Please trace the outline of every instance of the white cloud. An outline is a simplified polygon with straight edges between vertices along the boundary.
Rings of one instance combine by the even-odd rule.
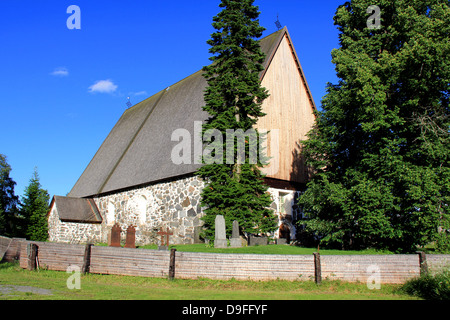
[[[137,96],[147,95],[149,94],[145,91],[142,91],[138,92],[132,93],[132,95]]]
[[[60,68],[56,68],[52,73],[50,73],[51,75],[56,76],[64,77],[69,75],[69,72],[67,68],[63,67],[58,67]]]
[[[114,84],[111,80],[99,80],[101,81],[97,81],[96,83],[89,87],[89,92],[94,93],[94,92],[105,93],[111,93],[115,92],[118,87],[118,86]]]

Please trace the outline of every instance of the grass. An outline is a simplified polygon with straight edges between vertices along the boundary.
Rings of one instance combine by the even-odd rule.
[[[184,252],[197,252],[220,253],[229,253],[252,254],[273,254],[296,255],[311,255],[315,252],[318,252],[316,248],[307,248],[295,246],[285,245],[250,246],[238,248],[216,248],[203,244],[193,244],[191,245],[171,245],[170,248],[175,248],[179,251]],[[320,255],[361,255],[384,254],[392,254],[392,252],[386,251],[379,251],[372,249],[358,251],[354,250],[341,250],[319,249]],[[145,245],[138,248],[147,249],[157,249],[157,245]]]
[[[319,286],[312,281],[244,281],[230,280],[226,281],[205,279],[187,280],[178,279],[172,280],[161,278],[150,278],[93,274],[81,275],[80,281],[81,289],[68,289],[66,283],[71,274],[63,272],[43,270],[37,271],[29,271],[21,269],[18,264],[4,263],[0,267],[0,300],[330,300],[395,300],[418,299],[408,295],[397,285],[382,285],[380,290],[369,290],[365,284],[326,280]],[[28,286],[51,290],[53,295],[45,295],[28,292],[6,291],[1,289],[12,285],[19,286]]]

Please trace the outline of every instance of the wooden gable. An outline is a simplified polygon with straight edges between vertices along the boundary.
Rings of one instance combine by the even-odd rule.
[[[271,58],[262,77],[262,86],[269,90],[270,96],[263,102],[263,112],[268,115],[259,119],[257,126],[258,129],[272,130],[267,142],[267,154],[272,157],[271,165],[263,170],[267,177],[275,179],[300,183],[306,183],[308,176],[301,154],[299,142],[307,138],[306,134],[311,130],[315,121],[315,105],[296,53],[286,27],[285,28],[278,46]],[[278,137],[274,129],[278,129]]]

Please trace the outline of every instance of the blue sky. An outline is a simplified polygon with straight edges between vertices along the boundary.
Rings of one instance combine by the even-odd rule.
[[[127,96],[133,105],[197,71],[209,63],[208,40],[212,31],[212,17],[220,11],[219,0],[166,1],[138,0],[127,1],[77,0],[66,1],[62,0],[1,0],[0,5],[0,102],[1,128],[0,153],[5,154],[12,168],[11,177],[17,182],[15,193],[21,196],[32,175],[34,167],[38,168],[42,186],[52,195],[67,195],[127,106]],[[338,32],[333,23],[333,17],[338,6],[345,1],[255,0],[261,11],[260,22],[266,29],[264,36],[276,31],[277,13],[282,24],[288,28],[314,98],[318,107],[325,92],[326,83],[337,81],[330,54],[332,49],[338,47]],[[66,12],[70,4],[80,7],[81,29],[67,29],[67,19],[72,15]]]

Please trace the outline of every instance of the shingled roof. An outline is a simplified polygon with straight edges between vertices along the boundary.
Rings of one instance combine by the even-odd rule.
[[[98,209],[93,199],[87,199],[67,197],[58,196],[54,196],[50,207],[52,208],[55,204],[60,220],[65,222],[96,223],[101,223],[102,219]]]
[[[201,109],[204,104],[204,91],[207,84],[200,70],[192,75],[165,89],[125,111],[95,155],[69,194],[70,197],[86,197],[103,194],[170,179],[194,173],[201,166],[197,164],[191,164],[175,165],[171,159],[171,150],[175,143],[171,141],[172,131],[181,128],[188,130],[193,137],[194,121],[205,121],[209,115]],[[264,65],[265,69],[261,74],[261,80],[284,35],[288,34],[287,27],[266,37],[260,41],[261,50],[267,55]],[[191,141],[193,150],[194,141]],[[301,66],[300,71],[303,77]],[[312,102],[312,97],[308,90]]]

